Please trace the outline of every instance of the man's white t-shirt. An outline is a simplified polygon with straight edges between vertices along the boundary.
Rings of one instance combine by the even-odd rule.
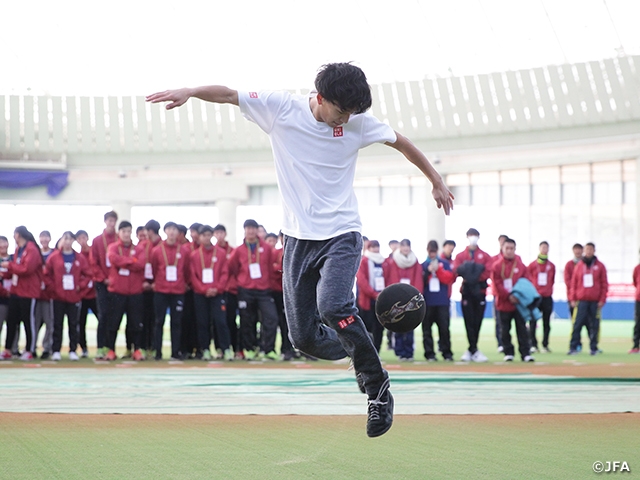
[[[258,92],[238,92],[240,110],[247,119],[254,122],[269,135],[273,151],[278,182],[284,209],[282,232],[286,235],[305,240],[325,240],[349,232],[361,232],[361,225],[356,197],[353,187],[358,150],[374,143],[395,142],[397,138],[392,128],[368,113],[352,115],[348,123],[335,128],[316,120],[310,108],[309,96],[291,94],[285,91],[262,91]]]

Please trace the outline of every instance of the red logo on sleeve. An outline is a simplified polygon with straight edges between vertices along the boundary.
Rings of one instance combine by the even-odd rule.
[[[338,322],[338,326],[342,329],[344,329],[355,322],[355,318],[352,316],[350,316],[346,318],[341,320]]]
[[[333,137],[342,137],[343,135],[343,128],[342,126],[338,126],[333,128]]]
[[[249,97],[252,98],[258,98],[258,93],[256,92],[249,92]]]

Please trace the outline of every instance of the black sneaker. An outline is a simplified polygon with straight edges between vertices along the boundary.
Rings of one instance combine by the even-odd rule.
[[[380,436],[387,432],[392,427],[393,419],[394,400],[389,388],[390,382],[387,378],[380,388],[376,398],[368,400],[368,408],[367,435],[372,438]]]
[[[41,355],[41,359],[44,360],[50,358],[50,353],[48,351],[44,351]]]

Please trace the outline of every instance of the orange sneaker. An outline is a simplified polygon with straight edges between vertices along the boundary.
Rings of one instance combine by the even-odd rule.
[[[115,361],[117,358],[114,350],[109,350],[109,351],[105,357],[106,360],[111,361]]]
[[[135,361],[141,361],[145,360],[145,357],[141,350],[137,349],[133,352],[132,357],[132,359]]]

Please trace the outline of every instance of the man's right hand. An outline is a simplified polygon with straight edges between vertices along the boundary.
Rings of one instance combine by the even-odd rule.
[[[153,103],[168,102],[172,102],[166,105],[166,109],[169,110],[182,105],[191,97],[191,89],[187,88],[181,88],[183,89],[169,90],[162,92],[155,93],[146,97],[146,101]]]

